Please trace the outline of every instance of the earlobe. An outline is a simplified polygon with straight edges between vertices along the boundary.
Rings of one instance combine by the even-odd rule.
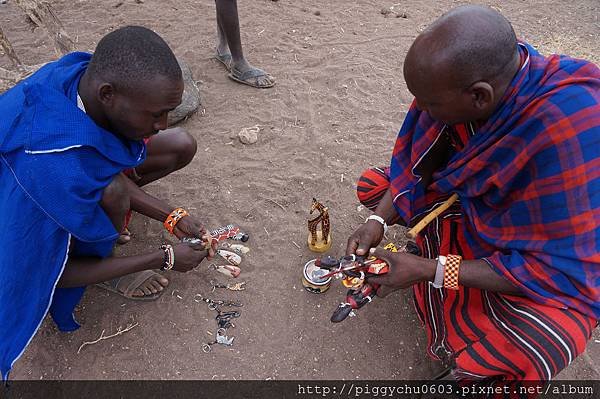
[[[470,91],[474,107],[480,110],[484,110],[491,105],[494,101],[494,90],[492,86],[488,83],[484,81],[480,81],[475,83],[470,87]]]
[[[98,88],[98,101],[103,104],[105,105],[109,105],[112,103],[114,96],[114,87],[109,83],[102,83]]]

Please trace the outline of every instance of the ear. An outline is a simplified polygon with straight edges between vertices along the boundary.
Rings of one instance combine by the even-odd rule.
[[[472,103],[475,108],[481,111],[484,111],[494,104],[494,90],[492,86],[488,83],[484,81],[478,81],[471,85],[468,89],[469,94],[471,97]]]
[[[102,83],[98,88],[97,92],[98,100],[102,105],[108,106],[112,105],[115,95],[115,88],[109,83]]]

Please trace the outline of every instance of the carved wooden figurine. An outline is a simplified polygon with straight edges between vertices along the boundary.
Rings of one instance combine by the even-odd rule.
[[[327,207],[325,207],[314,198],[313,199],[310,214],[312,214],[315,210],[319,212],[319,215],[312,219],[308,219],[308,227],[309,233],[307,243],[308,241],[308,246],[311,251],[321,253],[327,251],[331,246],[330,221]],[[317,228],[319,224],[321,224],[321,229]]]

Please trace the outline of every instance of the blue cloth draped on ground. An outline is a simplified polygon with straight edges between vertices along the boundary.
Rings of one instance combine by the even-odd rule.
[[[570,308],[600,319],[600,69],[592,63],[563,56],[544,57],[529,45],[520,43],[521,67],[493,115],[483,125],[478,127],[463,148],[451,157],[446,167],[435,173],[427,190],[442,194],[457,193],[471,228],[466,238],[477,259],[483,259],[525,294],[539,303],[560,308]],[[421,179],[414,171],[418,163],[448,127],[432,119],[413,105],[406,117],[395,146],[391,164],[391,191],[397,211],[403,219],[413,225],[429,205]]]
[[[7,379],[12,365],[23,352],[49,310],[61,331],[72,331],[79,327],[73,317],[73,310],[81,298],[85,287],[62,289],[56,287],[69,255],[109,256],[118,234],[99,204],[103,190],[117,174],[125,169],[137,166],[146,158],[145,143],[126,140],[101,128],[77,107],[77,86],[92,56],[88,53],[71,53],[57,61],[46,65],[30,77],[0,96],[0,240],[2,247],[0,254],[0,370],[3,379]]]

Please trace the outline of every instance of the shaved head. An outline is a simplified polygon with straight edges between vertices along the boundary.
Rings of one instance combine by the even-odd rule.
[[[404,76],[408,88],[415,97],[418,108],[429,113],[432,118],[450,124],[478,120],[484,120],[491,115],[519,68],[520,59],[516,36],[510,23],[500,14],[489,7],[469,5],[456,8],[442,16],[417,37],[407,53],[404,65]]]
[[[491,79],[498,76],[515,58],[517,54],[517,42],[515,33],[509,21],[490,7],[469,5],[455,8],[438,19],[421,34],[417,38],[410,48],[405,61],[405,67],[414,68],[416,72],[432,75],[443,76],[454,81],[459,86],[469,85],[475,81]]]

